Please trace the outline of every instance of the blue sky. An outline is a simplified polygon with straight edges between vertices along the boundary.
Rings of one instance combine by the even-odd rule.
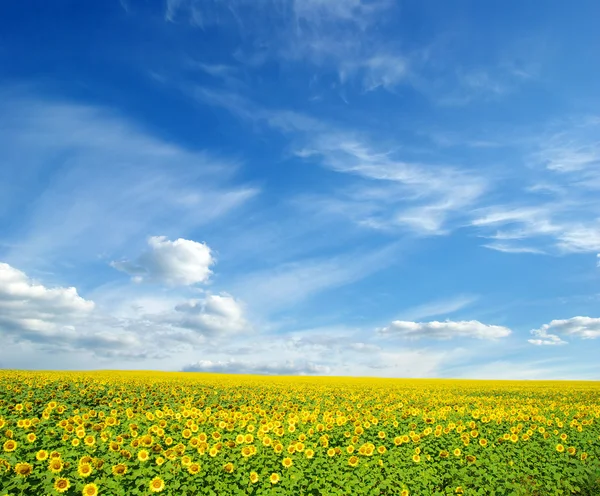
[[[350,0],[113,0],[89,2],[4,2],[0,9],[0,247],[0,367],[36,369],[142,369],[369,376],[528,379],[600,379],[597,357],[600,334],[600,45],[599,2],[521,2]]]

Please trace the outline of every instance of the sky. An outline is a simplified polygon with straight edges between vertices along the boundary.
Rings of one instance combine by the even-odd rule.
[[[555,380],[600,380],[600,32],[600,4],[596,0],[529,2],[398,0],[107,0],[100,2],[29,0],[0,4],[0,369],[125,369],[299,375]]]

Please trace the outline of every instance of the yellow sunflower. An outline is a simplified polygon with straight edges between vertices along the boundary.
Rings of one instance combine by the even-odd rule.
[[[150,491],[155,493],[160,492],[162,492],[165,488],[165,484],[164,480],[157,476],[150,482]]]
[[[90,463],[81,463],[78,468],[78,472],[79,476],[84,477],[84,478],[90,476],[92,472],[92,467]]]
[[[19,444],[15,441],[11,439],[10,439],[4,443],[3,448],[5,452],[14,452],[16,449],[18,445]]]
[[[17,463],[15,466],[15,471],[18,475],[22,477],[26,477],[30,475],[31,474],[33,470],[33,466],[31,464],[27,463]]]
[[[60,493],[66,492],[70,487],[71,485],[69,480],[65,478],[62,477],[55,480],[54,485],[55,490]]]
[[[293,462],[291,458],[287,457],[283,459],[282,464],[285,468],[288,468],[292,466],[293,464]]]
[[[117,476],[121,476],[125,474],[127,471],[127,466],[124,464],[120,463],[112,467],[112,471],[113,475]]]
[[[51,458],[48,466],[49,470],[54,473],[60,473],[64,465],[62,461],[58,458]]]
[[[269,480],[270,480],[271,484],[276,484],[280,481],[280,477],[279,474],[275,473],[272,473]]]
[[[36,454],[36,459],[39,461],[43,461],[47,459],[48,457],[48,453],[47,451],[42,449],[43,450],[39,450]]]
[[[254,483],[258,482],[259,478],[258,473],[253,471],[253,472],[250,473],[250,482],[254,484]]]
[[[82,492],[82,496],[97,496],[98,494],[98,486],[94,483],[89,483],[84,486]]]

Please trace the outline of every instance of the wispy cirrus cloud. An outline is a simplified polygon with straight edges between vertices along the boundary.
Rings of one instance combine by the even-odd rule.
[[[401,317],[397,320],[412,321],[419,320],[430,317],[434,317],[442,315],[446,316],[459,311],[471,305],[480,298],[476,295],[459,295],[452,298],[437,300],[404,310],[400,312]]]
[[[23,211],[23,216],[19,225],[9,232],[4,232],[4,241],[19,238],[19,249],[7,252],[6,259],[18,265],[33,264],[69,254],[74,256],[107,254],[156,229],[168,234],[186,234],[199,226],[212,222],[255,197],[260,192],[255,186],[244,184],[236,185],[232,179],[239,164],[198,151],[193,151],[153,136],[119,114],[105,108],[72,102],[27,97],[23,92],[4,90],[0,124],[5,131],[0,138],[0,159],[7,166],[0,169],[0,183],[13,185],[0,198],[0,219],[4,219],[13,211]],[[29,147],[30,140],[35,140],[36,147]]]
[[[390,46],[376,27],[386,20],[385,15],[397,9],[395,2],[388,0],[365,1],[361,0],[269,0],[257,3],[246,0],[230,0],[223,2],[205,2],[194,0],[169,0],[166,5],[165,19],[170,22],[186,22],[203,29],[215,25],[239,34],[246,42],[239,47],[235,57],[243,64],[252,66],[261,65],[269,60],[292,64],[306,63],[336,75],[340,84],[357,83],[365,92],[381,88],[392,90],[400,84],[408,82],[410,71],[410,59],[396,47]]]
[[[340,127],[298,112],[264,108],[235,93],[196,87],[191,94],[203,103],[223,107],[242,119],[269,127],[289,136],[293,144],[293,153],[300,158],[355,179],[355,185],[333,192],[325,198],[311,198],[309,202],[324,206],[326,211],[350,216],[353,221],[363,226],[387,229],[403,229],[425,235],[445,234],[448,221],[460,219],[477,203],[488,188],[488,180],[483,176],[456,166],[404,161],[396,150],[371,143],[362,133]]]
[[[513,331],[503,326],[484,324],[478,321],[453,321],[447,320],[443,322],[434,321],[428,322],[422,322],[402,321],[398,320],[392,322],[389,326],[379,329],[378,333],[382,335],[412,339],[420,339],[424,338],[439,339],[465,338],[486,339],[494,339],[503,338],[509,336]]]

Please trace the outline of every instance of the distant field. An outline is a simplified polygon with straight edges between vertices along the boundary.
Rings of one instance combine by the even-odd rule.
[[[421,495],[474,494],[522,495],[599,494],[600,480],[600,382],[525,382],[272,377],[195,374],[111,372],[81,373],[0,371],[0,495],[142,495],[158,493],[165,495]]]

